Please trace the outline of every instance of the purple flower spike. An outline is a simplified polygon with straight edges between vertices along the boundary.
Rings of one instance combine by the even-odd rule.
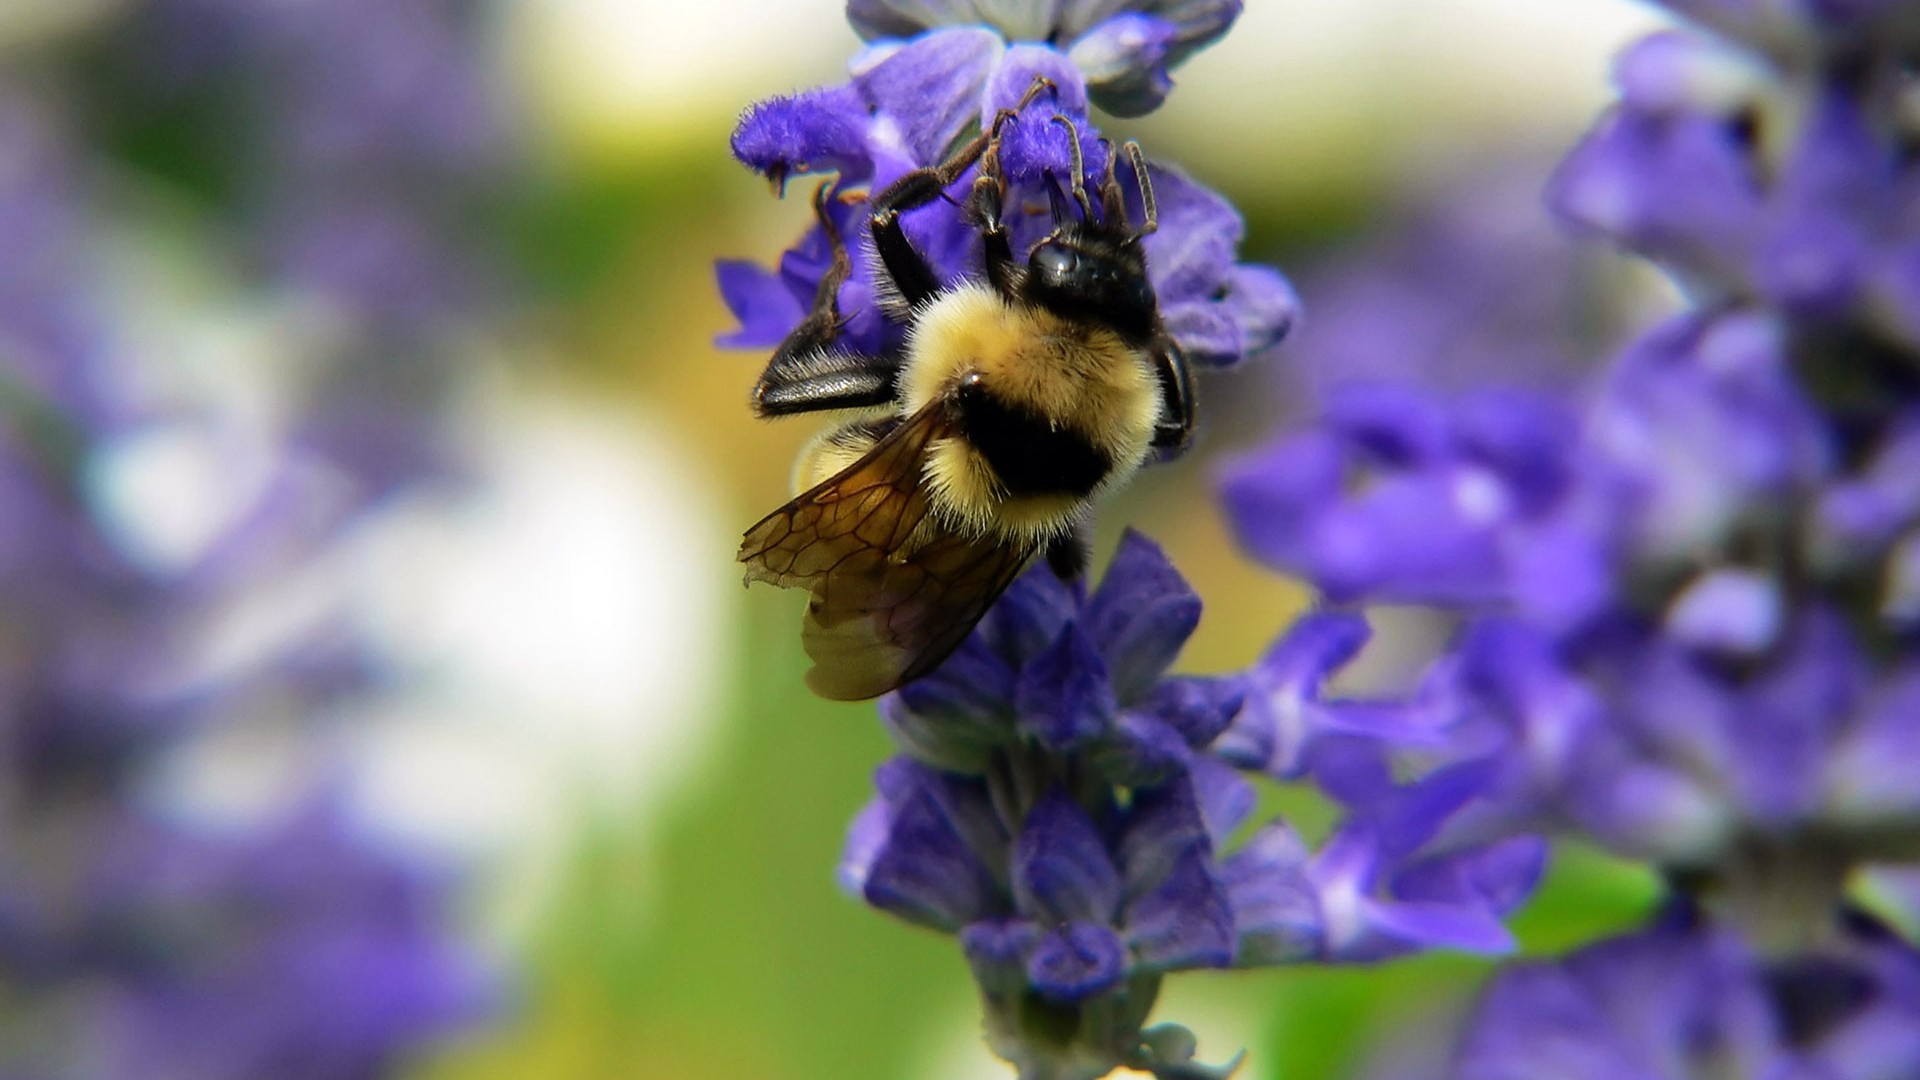
[[[857,195],[876,193],[911,170],[933,166],[1045,78],[1052,86],[1001,128],[998,160],[1008,183],[1005,221],[1016,255],[1026,252],[1055,226],[1049,211],[1048,175],[1068,186],[1073,156],[1063,117],[1077,129],[1084,180],[1095,185],[1113,163],[1088,107],[1098,105],[1135,114],[1157,105],[1169,85],[1166,69],[1226,31],[1239,10],[1238,2],[1147,3],[1139,10],[1037,5],[943,6],[880,2],[850,4],[849,19],[873,44],[852,61],[850,83],[771,100],[748,109],[734,135],[733,150],[742,163],[780,182],[800,173],[836,171],[836,197],[855,199],[859,211],[836,210],[843,217],[867,212]],[[1193,362],[1225,367],[1270,350],[1295,322],[1299,302],[1277,272],[1235,261],[1243,224],[1230,204],[1157,161],[1149,168],[1160,211],[1159,227],[1146,241],[1150,274],[1165,324]],[[982,237],[962,211],[963,193],[950,191],[949,198],[905,213],[902,226],[942,283],[980,276]],[[739,270],[728,269],[721,285],[742,327],[720,339],[727,346],[756,347],[785,333],[787,305]],[[841,290],[840,310],[851,320],[835,342],[865,354],[902,352],[903,336],[884,332],[867,260],[856,259],[853,279]],[[783,259],[782,278],[803,311],[809,308],[827,264],[818,234],[810,234],[801,264]],[[1144,225],[1138,178],[1119,170],[1132,223]],[[863,220],[838,223],[843,237],[865,232]]]

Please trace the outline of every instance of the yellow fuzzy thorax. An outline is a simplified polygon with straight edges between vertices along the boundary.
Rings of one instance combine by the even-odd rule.
[[[1049,496],[1007,497],[986,459],[962,438],[943,438],[930,447],[925,478],[936,505],[954,527],[976,533],[1000,533],[1038,544],[1070,530],[1097,496],[1130,477],[1145,460],[1162,404],[1149,357],[1110,330],[1069,322],[1035,306],[1011,304],[983,284],[969,284],[947,291],[915,314],[901,383],[900,408],[906,416],[949,394],[961,379],[977,373],[992,394],[1029,412],[1050,418],[1056,427],[1077,430],[1106,452],[1115,465],[1100,490],[1085,497]]]

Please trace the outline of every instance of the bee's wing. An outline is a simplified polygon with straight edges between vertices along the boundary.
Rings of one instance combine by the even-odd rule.
[[[995,599],[1007,588],[1034,554],[1034,549],[1001,538],[963,536],[933,527],[921,478],[929,445],[951,432],[937,403],[906,419],[853,464],[763,519],[746,533],[738,558],[748,566],[747,579],[809,589],[812,594],[801,637],[815,665],[806,678],[813,691],[835,701],[875,697],[929,672],[957,648]]]

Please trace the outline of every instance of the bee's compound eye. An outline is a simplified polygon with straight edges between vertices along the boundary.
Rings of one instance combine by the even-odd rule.
[[[1062,245],[1050,243],[1043,245],[1035,251],[1030,260],[1032,269],[1046,278],[1057,281],[1067,278],[1073,274],[1078,264],[1078,256],[1073,250]]]

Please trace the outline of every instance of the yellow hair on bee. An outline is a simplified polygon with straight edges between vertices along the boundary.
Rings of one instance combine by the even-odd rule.
[[[804,492],[851,466],[873,448],[883,430],[879,423],[892,415],[890,411],[863,410],[867,415],[855,420],[843,420],[820,431],[803,446],[795,461],[792,480],[793,491],[797,494]]]
[[[1083,510],[1107,490],[1130,477],[1146,459],[1163,404],[1149,355],[1105,327],[1069,321],[1035,305],[1012,305],[983,283],[968,283],[945,292],[915,314],[900,389],[900,408],[905,416],[953,393],[963,379],[977,375],[987,391],[1007,405],[1047,419],[1054,429],[1072,429],[1108,456],[1113,467],[1099,488],[1083,497],[1061,494],[1009,496],[987,459],[962,437],[943,438],[930,446],[925,477],[939,510],[957,527],[973,534],[1000,533],[1037,545],[1071,530]]]

